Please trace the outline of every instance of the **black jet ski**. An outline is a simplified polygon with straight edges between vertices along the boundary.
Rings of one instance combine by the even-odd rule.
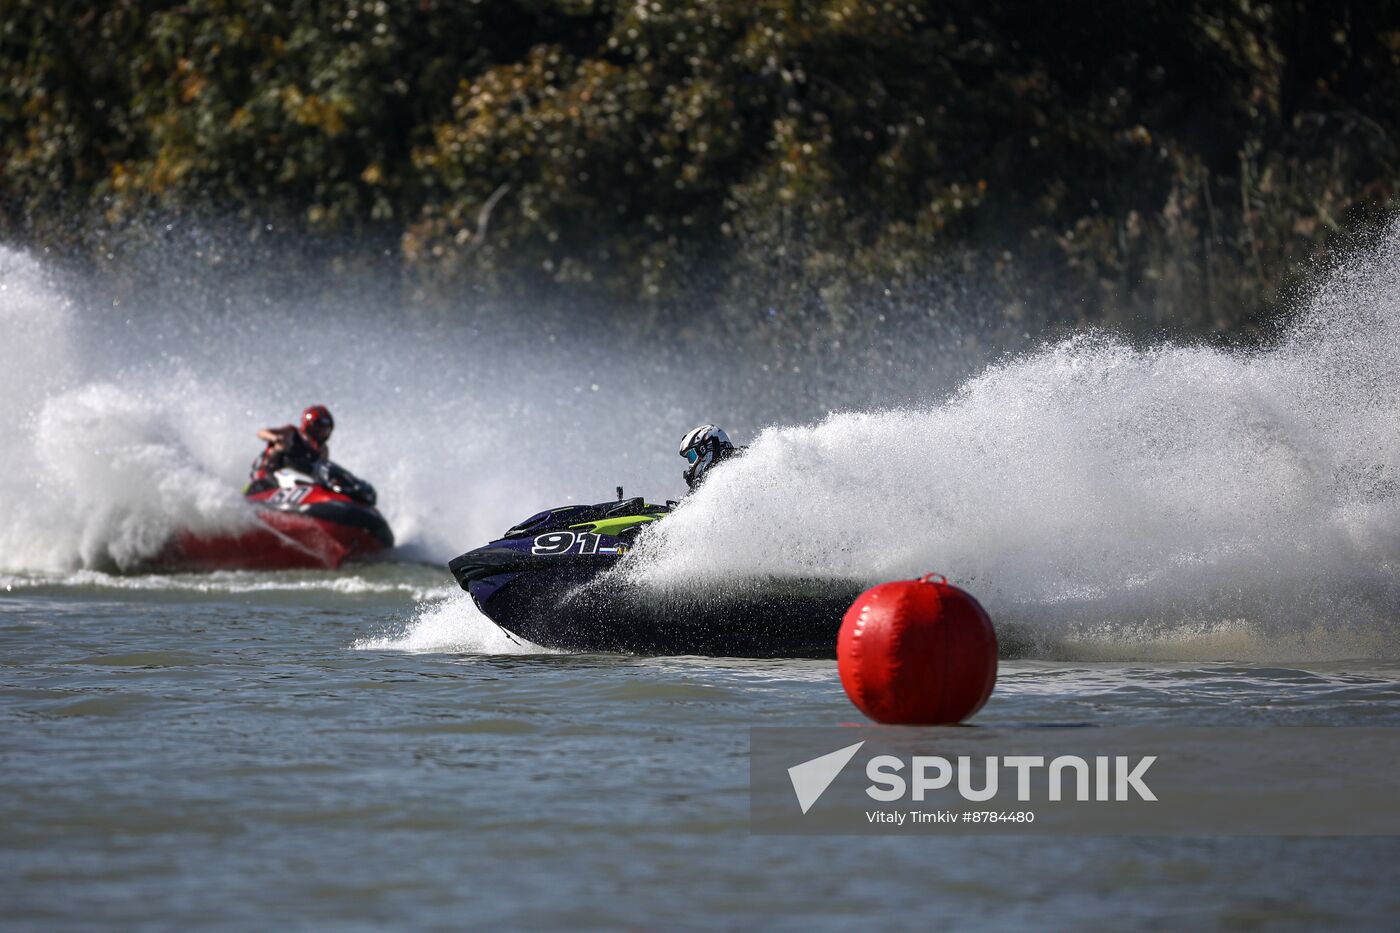
[[[455,578],[487,617],[511,634],[551,649],[585,652],[620,652],[654,655],[701,655],[735,657],[834,657],[837,635],[844,612],[865,586],[855,581],[756,578],[661,588],[635,583],[615,571],[648,525],[664,518],[675,504],[654,505],[639,498],[623,499],[620,488],[618,500],[599,504],[568,506],[542,511],[506,531],[501,538],[451,560],[448,566]]]

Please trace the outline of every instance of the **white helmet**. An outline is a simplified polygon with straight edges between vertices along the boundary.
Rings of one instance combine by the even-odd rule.
[[[682,439],[679,451],[680,456],[685,457],[690,465],[682,474],[691,490],[696,488],[707,471],[715,464],[727,458],[734,453],[736,449],[725,431],[712,424],[705,424],[691,430]]]

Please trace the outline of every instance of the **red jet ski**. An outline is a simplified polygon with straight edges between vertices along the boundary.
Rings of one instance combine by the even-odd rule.
[[[376,507],[375,488],[329,461],[317,468],[314,476],[288,466],[253,481],[245,492],[245,499],[254,506],[257,525],[246,530],[215,535],[180,533],[156,562],[164,570],[235,570],[336,569],[348,561],[368,558],[395,545],[392,531]]]

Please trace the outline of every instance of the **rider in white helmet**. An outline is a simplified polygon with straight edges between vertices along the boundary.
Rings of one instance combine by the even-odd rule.
[[[679,453],[690,465],[682,474],[691,490],[697,488],[705,475],[713,466],[737,454],[741,449],[734,446],[724,430],[712,424],[705,424],[691,430],[682,438]]]

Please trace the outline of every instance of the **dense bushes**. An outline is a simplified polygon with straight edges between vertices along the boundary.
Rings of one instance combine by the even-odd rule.
[[[931,2],[729,0],[610,3],[587,0],[281,0],[277,3],[9,0],[0,28],[0,201],[6,233],[81,250],[139,230],[152,215],[208,210],[241,218],[250,237],[272,226],[315,234],[346,259],[369,244],[394,243],[422,300],[468,288],[499,294],[603,299],[645,318],[679,307],[745,314],[767,306],[816,312],[838,329],[879,296],[919,295],[933,280],[962,279],[1012,324],[1032,313],[1053,322],[1093,318],[1230,330],[1271,307],[1299,264],[1338,234],[1366,228],[1393,204],[1400,175],[1400,18],[1396,4],[1346,0],[1148,0],[1088,7],[1010,0]]]

